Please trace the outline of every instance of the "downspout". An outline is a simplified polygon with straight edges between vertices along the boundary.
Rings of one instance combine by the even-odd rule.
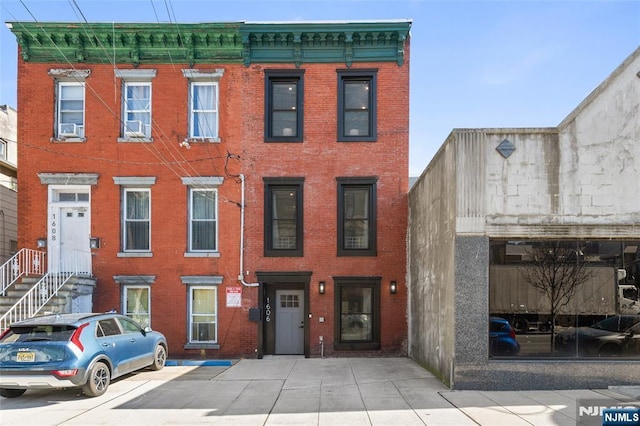
[[[244,280],[244,276],[243,272],[244,266],[244,222],[245,200],[245,178],[243,174],[240,174],[239,176],[241,180],[241,218],[240,241],[240,258],[239,262],[240,266],[240,272],[239,270],[238,280],[243,286],[250,287],[258,287],[260,283],[246,283]]]

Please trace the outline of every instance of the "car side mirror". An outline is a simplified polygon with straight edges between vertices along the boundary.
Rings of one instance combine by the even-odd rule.
[[[142,331],[143,335],[147,335],[146,334],[151,332],[152,330],[149,326],[145,326],[141,331]]]

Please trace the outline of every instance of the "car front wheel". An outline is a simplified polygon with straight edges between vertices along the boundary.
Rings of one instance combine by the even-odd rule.
[[[154,351],[154,357],[153,362],[151,366],[151,369],[156,371],[161,370],[164,366],[166,362],[167,354],[165,347],[161,345],[157,345]]]
[[[26,389],[17,389],[1,388],[0,391],[0,395],[3,397],[10,398],[14,398],[18,397],[22,395],[26,392]]]
[[[107,365],[104,362],[98,361],[90,369],[87,383],[82,388],[83,392],[88,396],[93,397],[99,396],[105,393],[110,383],[110,372]]]

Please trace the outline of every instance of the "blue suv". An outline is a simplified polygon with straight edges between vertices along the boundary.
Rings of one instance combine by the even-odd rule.
[[[99,396],[105,393],[112,379],[146,367],[156,370],[163,369],[167,358],[167,341],[163,334],[141,326],[129,317],[113,313],[86,313],[82,314],[59,314],[36,317],[12,324],[0,338],[0,395],[9,398],[18,397],[28,389],[81,387],[87,396]]]
[[[489,332],[490,342],[490,356],[514,356],[518,354],[520,350],[520,346],[516,339],[516,335],[514,329],[506,319],[498,317],[490,317],[490,328]]]

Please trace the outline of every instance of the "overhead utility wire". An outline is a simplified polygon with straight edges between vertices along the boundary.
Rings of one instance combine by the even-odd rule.
[[[159,140],[173,159],[181,168],[183,173],[187,176],[191,175],[187,169],[185,169],[181,162],[177,160],[175,155],[172,150],[173,144],[168,146],[163,136],[166,137],[166,133],[157,122],[153,119],[153,115],[151,115],[152,121],[152,129],[154,126],[160,136]],[[75,0],[68,0],[73,2],[83,18],[89,29],[93,32],[89,23],[84,14]],[[180,150],[175,148],[187,165],[191,166],[192,171],[196,174],[198,174],[193,166],[186,159]],[[114,93],[117,93],[116,80],[115,82],[116,59],[114,53],[113,57],[114,73]],[[105,53],[108,58],[109,55],[104,46],[99,42],[101,48]],[[126,118],[122,117],[120,120],[120,125],[125,125]],[[162,156],[162,153],[154,147],[152,149],[156,149],[159,156]],[[115,49],[115,35],[112,42]],[[83,23],[80,21],[81,27],[85,28]],[[151,152],[151,146],[146,148]],[[176,174],[180,176],[176,171],[172,170]]]
[[[96,99],[98,99],[111,115],[118,119],[117,115],[91,85],[81,79],[75,78],[76,82],[80,83],[84,82]],[[158,150],[154,151],[149,145],[151,144],[145,144],[145,148],[165,165],[170,170],[179,177],[183,177],[178,172],[171,167],[171,163],[168,162]],[[53,41],[52,37],[43,28],[42,30],[43,34],[51,41],[61,55],[73,70],[78,70],[69,59]],[[40,23],[22,1],[21,2],[33,18],[36,23]],[[33,34],[28,31],[23,24],[22,28],[33,37]],[[183,170],[186,174],[186,170],[181,166],[180,162],[176,162]],[[122,125],[122,119],[119,120]],[[188,172],[186,176],[189,176]]]

